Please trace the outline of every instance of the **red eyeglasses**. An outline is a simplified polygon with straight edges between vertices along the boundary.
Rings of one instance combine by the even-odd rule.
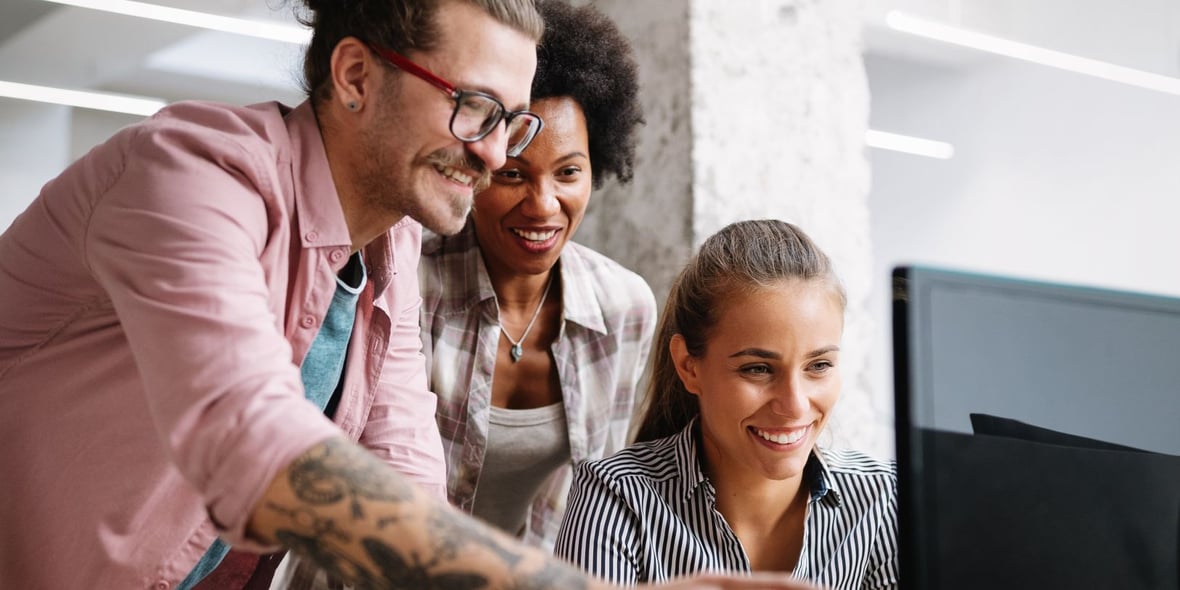
[[[502,120],[506,122],[508,136],[507,153],[508,157],[516,157],[523,151],[543,127],[543,122],[539,116],[527,110],[508,111],[498,99],[484,92],[457,89],[454,85],[392,50],[372,44],[367,44],[372,50],[392,65],[429,83],[445,92],[455,103],[449,127],[452,134],[461,141],[467,143],[478,141],[490,134]]]

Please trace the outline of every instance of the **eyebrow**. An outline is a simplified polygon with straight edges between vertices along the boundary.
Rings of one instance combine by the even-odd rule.
[[[459,91],[477,91],[488,95],[494,98],[502,104],[503,104],[507,112],[516,112],[529,109],[531,100],[513,107],[507,105],[505,100],[500,95],[500,94],[491,88],[483,85],[475,84],[470,85],[446,79]]]
[[[567,154],[561,157],[556,160],[557,163],[562,163],[572,159],[575,159],[580,157],[589,160],[589,156],[580,151],[576,151]],[[528,158],[522,154],[512,158],[510,158],[518,161],[524,164],[531,164]]]
[[[748,348],[736,352],[730,355],[729,358],[734,358],[742,356],[752,356],[772,360],[782,360],[782,355],[776,352],[759,348]],[[839,351],[840,347],[836,345],[829,345],[810,352],[806,354],[806,358],[815,358],[831,352]]]
[[[768,359],[775,360],[781,359],[782,357],[780,353],[758,348],[747,348],[731,354],[729,358],[734,358],[742,356],[751,356]]]
[[[477,89],[492,96],[501,102],[505,106],[506,114],[509,112],[516,112],[528,110],[531,106],[531,99],[525,101],[514,106],[509,106],[506,101],[496,92],[489,88],[481,87]]]
[[[808,358],[813,358],[821,356],[832,352],[836,352],[840,351],[840,347],[837,345],[829,345],[812,351],[805,356]]]

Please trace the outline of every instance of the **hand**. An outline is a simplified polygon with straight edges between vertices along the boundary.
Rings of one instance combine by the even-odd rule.
[[[755,573],[751,575],[733,575],[711,574],[679,578],[663,584],[642,585],[638,588],[669,590],[820,590],[816,586],[794,579],[789,574]]]

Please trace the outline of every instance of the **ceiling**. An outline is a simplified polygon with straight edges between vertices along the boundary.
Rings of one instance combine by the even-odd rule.
[[[241,103],[278,99],[288,103],[300,102],[302,95],[299,85],[302,47],[295,44],[254,38],[53,3],[45,0],[4,0],[0,8],[0,80],[82,90],[95,90],[157,98],[167,101],[201,99]],[[230,16],[296,24],[291,6],[296,0],[153,0],[153,4]]]
[[[66,88],[123,93],[166,100],[205,99],[241,104],[276,99],[293,105],[303,99],[299,86],[301,45],[252,38],[53,3],[47,0],[4,0],[0,6],[0,80]],[[987,57],[975,52],[924,42],[884,27],[884,14],[891,9],[903,11],[1121,65],[1174,76],[1180,73],[1180,3],[1173,0],[1128,0],[1113,12],[1106,0],[865,0],[866,52],[951,67],[972,67]],[[175,8],[296,25],[292,7],[301,5],[300,0],[147,0],[151,3]]]
[[[885,24],[887,14],[896,11],[920,18],[1108,64],[1171,77],[1180,77],[1180,3],[1175,0],[1125,0],[1115,3],[1105,0],[864,0],[865,42],[869,53],[927,63],[936,66],[974,67],[995,58],[977,51],[957,49],[947,44],[927,41],[891,30]]]

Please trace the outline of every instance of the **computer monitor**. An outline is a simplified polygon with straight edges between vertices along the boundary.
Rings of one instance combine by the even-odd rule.
[[[1061,588],[1178,589],[1180,579],[1180,299],[919,267],[899,267],[893,271],[895,383],[902,588],[912,590],[1030,589]]]

